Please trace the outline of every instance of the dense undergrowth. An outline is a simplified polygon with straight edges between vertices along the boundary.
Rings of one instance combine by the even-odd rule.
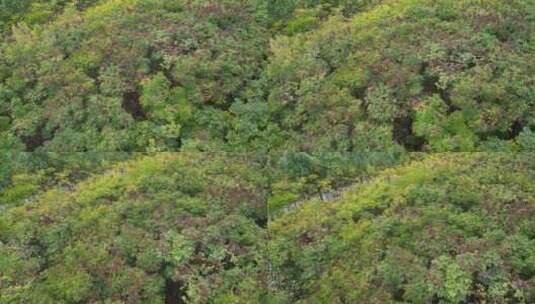
[[[277,1],[262,5],[254,1],[123,0],[104,2],[81,11],[69,6],[48,23],[34,25],[22,23],[5,32],[0,49],[0,128],[3,146],[24,151],[81,152],[86,151],[150,151],[192,149],[219,151],[273,151],[289,149],[310,152],[384,151],[399,146],[411,151],[510,151],[531,149],[533,144],[534,5],[532,1],[459,1],[447,0],[353,1],[355,14],[344,14],[344,8],[336,9],[336,1]]]
[[[370,182],[357,185],[334,202],[314,201],[271,222],[269,232],[272,237],[269,248],[276,285],[274,292],[279,303],[528,303],[535,301],[534,277],[535,273],[534,213],[535,209],[535,166],[533,154],[514,154],[485,153],[481,154],[443,154],[426,156],[423,160],[383,171]]]
[[[533,185],[535,165],[535,4],[532,0],[490,1],[460,0],[43,0],[0,1],[0,303],[535,303],[535,206]]]
[[[186,297],[192,302],[199,303],[211,302],[220,303],[254,300],[240,297],[245,294],[251,297],[264,291],[256,286],[263,281],[255,269],[265,238],[261,227],[265,226],[266,218],[263,178],[254,170],[255,166],[240,159],[222,159],[217,156],[202,156],[191,154],[160,153],[156,156],[145,156],[113,167],[103,174],[76,185],[73,189],[57,188],[43,193],[31,204],[9,209],[2,214],[0,224],[1,303],[91,303],[114,300],[114,303],[163,303],[165,296]]]

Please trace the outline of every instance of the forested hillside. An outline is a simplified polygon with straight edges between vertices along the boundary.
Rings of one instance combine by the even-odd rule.
[[[161,303],[164,297],[187,297],[193,303],[248,301],[241,294],[261,295],[264,289],[256,287],[263,282],[255,269],[264,242],[266,215],[264,201],[263,179],[254,170],[255,166],[239,158],[222,159],[217,156],[190,154],[163,153],[152,157],[145,156],[111,168],[106,173],[78,184],[75,188],[59,188],[42,193],[32,204],[9,209],[2,214],[0,239],[7,242],[1,247],[2,293],[0,299],[6,303],[92,303],[114,299],[118,303]]]
[[[0,0],[0,303],[535,303],[535,1],[529,0]]]
[[[123,0],[106,1],[83,10],[89,4],[55,5],[53,11],[59,11],[43,24],[21,23],[5,32],[0,51],[0,109],[3,145],[27,151],[131,151],[177,150],[184,146],[215,150],[275,150],[279,148],[312,151],[348,152],[386,149],[399,145],[410,151],[436,151],[517,150],[530,149],[533,144],[534,54],[533,21],[535,8],[532,1],[436,1],[414,0],[387,1],[373,5],[361,0],[334,10],[335,2],[293,5],[294,1],[276,1],[263,5],[254,1],[199,1]],[[24,7],[44,5],[36,1]]]
[[[279,303],[530,303],[535,301],[535,216],[535,154],[476,154],[446,154],[432,155],[404,166],[386,170],[369,182],[357,185],[348,191],[339,199],[329,203],[314,201],[271,222],[269,231],[273,238],[269,247],[276,285],[274,293]]]

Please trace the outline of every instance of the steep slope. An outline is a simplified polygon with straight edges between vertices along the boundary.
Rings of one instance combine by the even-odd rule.
[[[0,131],[2,135],[0,147],[22,145],[25,151],[43,150],[59,152],[177,150],[185,137],[208,141],[212,137],[220,137],[225,109],[242,94],[244,89],[258,73],[263,61],[268,38],[256,20],[254,7],[249,1],[129,0],[109,0],[81,12],[69,10],[48,24],[32,29],[24,25],[18,26],[0,47]]]
[[[397,146],[416,151],[530,150],[534,145],[534,59],[535,6],[531,0],[498,1],[410,0],[383,1],[337,0],[289,0],[265,1],[249,0],[203,1],[181,0],[108,0],[82,11],[68,9],[51,21],[32,28],[24,24],[16,27],[0,46],[0,147],[23,150],[72,151],[132,151],[194,149],[219,151],[284,150],[345,152],[384,151]]]
[[[422,161],[385,171],[373,181],[355,187],[335,202],[313,201],[269,223],[273,293],[279,303],[509,303],[532,303],[535,299],[535,171],[535,154],[445,154],[428,156]]]
[[[169,303],[535,303],[535,155],[513,153],[535,150],[535,0],[0,0],[0,303]],[[504,153],[411,154],[407,151],[500,151]]]
[[[0,303],[185,303],[247,303],[256,302],[266,292],[261,275],[257,271],[261,250],[265,243],[265,232],[261,229],[266,222],[264,181],[253,163],[241,158],[225,159],[218,156],[191,154],[160,154],[156,156],[146,156],[116,166],[105,173],[78,184],[74,189],[57,188],[43,193],[31,203],[3,211],[0,216]]]
[[[529,149],[533,136],[535,111],[534,104],[534,53],[535,5],[533,1],[517,0],[512,1],[400,0],[385,2],[355,16],[348,20],[337,15],[322,23],[318,29],[291,36],[278,36],[271,43],[270,62],[266,70],[268,102],[265,113],[271,117],[269,128],[287,140],[286,145],[302,151],[355,151],[384,150],[397,143],[415,151],[457,151]],[[512,141],[520,138],[517,146]]]

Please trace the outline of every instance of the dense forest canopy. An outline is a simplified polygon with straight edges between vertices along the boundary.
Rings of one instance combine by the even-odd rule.
[[[16,303],[535,303],[535,0],[0,0],[0,303]]]
[[[240,295],[246,293],[250,296],[263,290],[256,287],[262,280],[255,280],[256,273],[254,268],[264,241],[263,232],[260,228],[266,220],[263,199],[262,177],[254,170],[254,164],[247,165],[243,159],[224,159],[195,154],[160,154],[153,157],[143,157],[112,168],[102,175],[80,183],[75,189],[65,186],[43,193],[34,204],[10,209],[2,215],[0,238],[2,242],[0,266],[2,271],[2,303],[87,303],[115,298],[118,303],[163,303],[164,293],[176,292],[178,297],[186,296],[194,303],[204,303],[211,299],[217,303],[227,303],[238,300]]]
[[[23,25],[15,28],[2,47],[2,112],[9,133],[29,151],[41,149],[48,151],[123,151],[176,150],[186,133],[203,133],[195,127],[205,127],[217,135],[230,102],[241,95],[244,87],[259,73],[265,48],[262,43],[267,40],[263,28],[257,25],[252,6],[240,1],[151,1],[109,1],[81,12],[71,9],[67,10],[55,20],[41,27],[33,28]]]
[[[277,285],[275,293],[281,303],[516,303],[534,302],[535,248],[535,217],[535,178],[534,155],[487,153],[433,155],[408,165],[386,170],[369,182],[350,189],[336,202],[327,204],[314,201],[271,222],[269,231],[273,238],[270,248]]]
[[[0,116],[3,145],[26,151],[177,151],[183,146],[222,151],[294,149],[301,151],[342,151],[384,150],[398,145],[410,151],[506,151],[531,149],[533,142],[534,87],[533,2],[524,0],[506,1],[435,1],[421,0],[377,1],[274,1],[263,4],[253,1],[122,0],[80,3],[46,2],[56,13],[43,23],[20,22],[5,31],[0,50]],[[21,14],[30,14],[31,8],[43,2],[19,3]]]

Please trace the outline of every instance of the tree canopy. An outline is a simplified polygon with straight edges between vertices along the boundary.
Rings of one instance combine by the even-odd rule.
[[[0,304],[66,303],[136,304],[231,303],[535,303],[535,280],[535,0],[0,0]]]
[[[164,303],[165,297],[187,298],[193,303],[246,303],[265,289],[259,287],[263,279],[255,270],[265,239],[261,227],[266,220],[262,176],[253,170],[255,166],[242,159],[225,159],[215,156],[192,154],[159,154],[155,156],[141,156],[134,160],[114,166],[102,174],[71,187],[64,185],[41,193],[32,204],[8,209],[0,215],[0,274],[0,303]]]
[[[534,155],[518,154],[483,153],[479,154],[461,154],[426,155],[424,159],[383,172],[369,182],[357,185],[332,202],[313,201],[270,222],[268,231],[272,237],[269,252],[274,270],[276,303],[530,303],[535,300],[534,278],[535,272],[534,230],[535,186]]]

